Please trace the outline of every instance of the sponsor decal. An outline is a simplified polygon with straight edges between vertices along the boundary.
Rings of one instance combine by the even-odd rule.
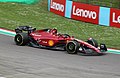
[[[93,24],[98,24],[99,12],[99,6],[96,6],[85,4],[74,2],[73,1],[72,8],[72,16],[70,16],[74,19],[83,21],[88,22],[95,23]]]
[[[51,0],[50,5],[50,11],[62,16],[66,15],[65,14],[65,8],[66,0]]]
[[[120,16],[117,16],[116,18],[116,13],[114,11],[112,15],[113,15],[113,21],[112,22],[116,23],[120,23]]]
[[[54,13],[65,17],[71,18],[77,20],[83,21],[85,22],[89,22],[94,24],[98,24],[102,25],[115,27],[120,28],[120,11],[119,9],[109,8],[97,6],[87,4],[76,2],[69,0],[49,0],[49,8],[50,8],[49,10]]]
[[[96,12],[87,10],[76,8],[78,9],[74,9],[77,7],[75,6],[73,6],[73,15],[74,15],[86,18],[92,19],[96,19],[97,15]]]
[[[111,8],[110,13],[110,26],[116,27],[120,28],[120,10],[119,9],[115,9]]]

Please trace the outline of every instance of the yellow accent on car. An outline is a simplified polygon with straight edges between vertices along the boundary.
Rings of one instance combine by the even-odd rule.
[[[49,46],[53,46],[54,45],[54,41],[53,40],[49,40],[48,42]]]

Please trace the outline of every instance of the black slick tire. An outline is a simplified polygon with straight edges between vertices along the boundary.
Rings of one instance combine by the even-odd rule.
[[[27,33],[17,33],[14,38],[14,40],[16,44],[16,45],[23,46],[27,44],[29,42],[28,35]]]
[[[68,54],[77,54],[77,52],[79,48],[79,43],[76,41],[69,41],[66,45],[66,50]]]

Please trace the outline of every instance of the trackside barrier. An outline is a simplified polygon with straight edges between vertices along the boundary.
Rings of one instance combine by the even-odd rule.
[[[80,3],[81,2],[76,2],[69,0],[48,0],[48,9],[49,11],[62,16],[73,19],[82,21],[91,23],[101,25],[115,27],[120,28],[120,9],[111,8],[96,6],[88,4]]]

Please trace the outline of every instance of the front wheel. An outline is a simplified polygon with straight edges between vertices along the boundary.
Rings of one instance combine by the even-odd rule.
[[[23,46],[27,44],[29,42],[28,35],[27,33],[19,33],[15,35],[14,40],[16,44],[16,45]]]
[[[69,41],[66,45],[66,51],[70,54],[76,54],[79,48],[79,43],[76,41]]]

